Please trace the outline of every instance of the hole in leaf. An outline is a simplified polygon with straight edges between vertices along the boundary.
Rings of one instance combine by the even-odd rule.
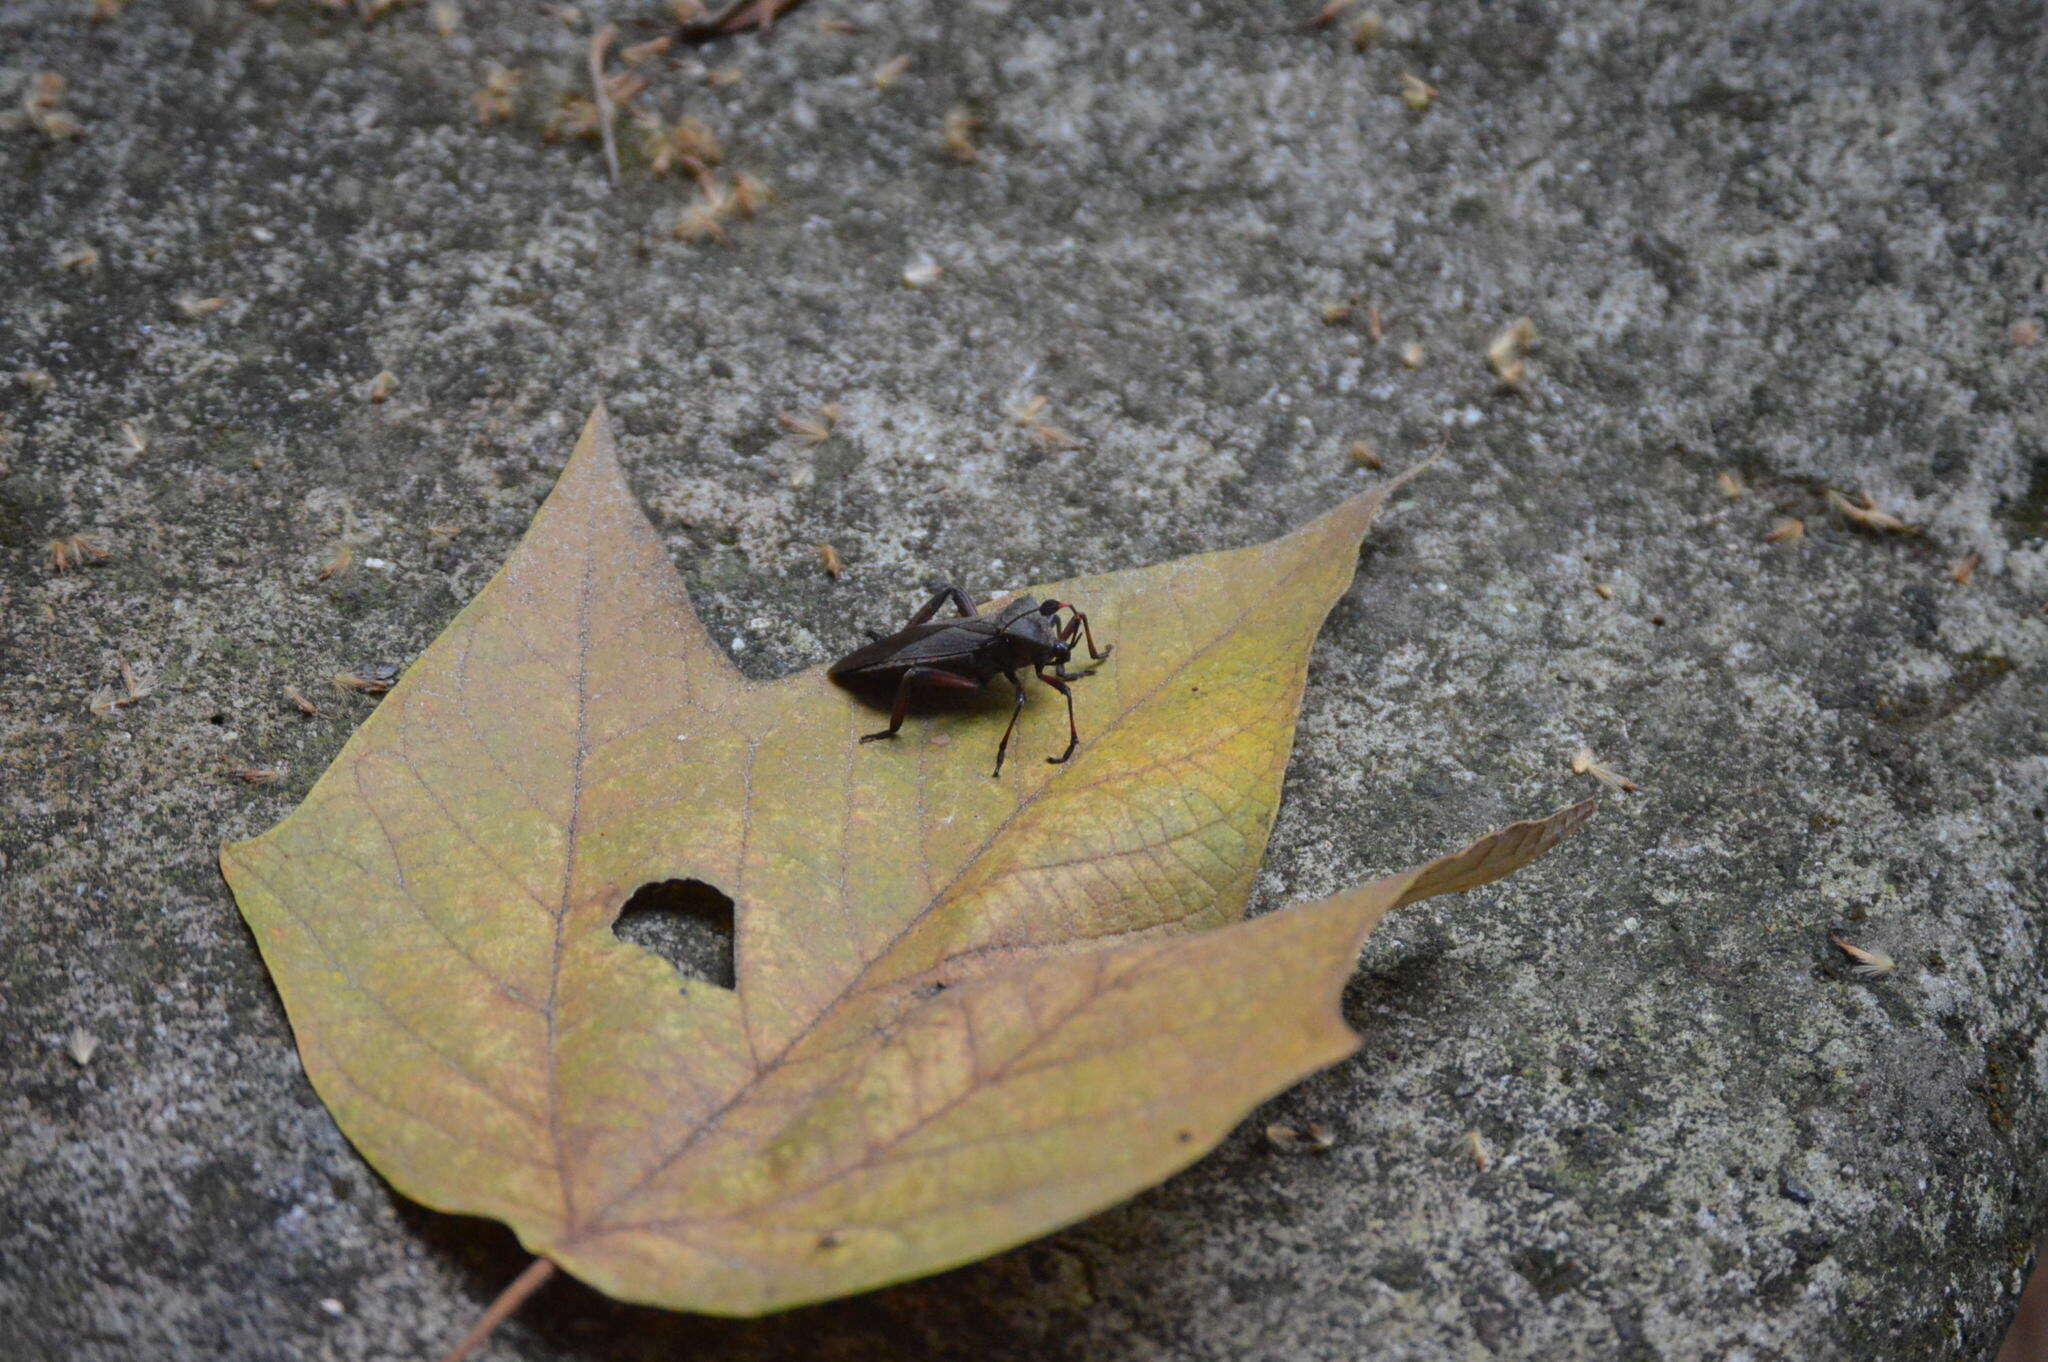
[[[612,929],[619,939],[659,955],[687,979],[731,989],[735,986],[734,943],[734,900],[714,887],[700,880],[672,879],[643,885],[623,905]]]

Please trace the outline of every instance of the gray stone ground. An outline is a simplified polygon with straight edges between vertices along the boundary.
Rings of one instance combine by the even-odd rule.
[[[1404,912],[1371,941],[1347,1004],[1365,1051],[1275,1102],[1190,1173],[1058,1236],[945,1277],[756,1323],[669,1316],[551,1285],[487,1351],[495,1359],[1922,1359],[1990,1356],[2043,1227],[2048,615],[2048,349],[2014,325],[2048,321],[2048,69],[2034,0],[1388,5],[1381,44],[1363,55],[1292,5],[815,1],[768,40],[741,40],[651,71],[642,106],[701,117],[780,200],[721,247],[667,237],[691,192],[629,143],[616,195],[594,144],[542,142],[548,108],[581,80],[586,32],[530,6],[470,4],[452,38],[416,7],[366,25],[310,4],[146,3],[91,27],[81,0],[13,0],[0,10],[0,99],[54,70],[83,137],[0,132],[0,449],[0,1352],[10,1359],[420,1359],[446,1344],[523,1261],[506,1231],[401,1204],[349,1150],[301,1078],[280,1007],[214,866],[214,846],[279,819],[370,708],[326,678],[421,650],[508,552],[600,393],[619,417],[630,469],[709,620],[757,676],[824,659],[942,573],[990,587],[1264,538],[1362,484],[1345,448],[1365,436],[1400,465],[1450,430],[1447,461],[1393,512],[1322,639],[1260,904],[1322,893],[1586,792],[1566,763],[1581,742],[1640,784],[1575,844],[1506,886]],[[1540,333],[1523,394],[1501,392],[1481,359],[1489,336],[1523,314]],[[511,121],[480,130],[468,105],[492,57],[527,72]],[[1858,530],[1820,496],[1865,491],[1924,534]],[[1044,448],[1005,414],[1033,392],[1085,448]],[[1270,1149],[1262,1125],[1316,1119],[1338,1139],[1320,1156]],[[956,104],[987,120],[976,166],[946,156],[940,124]],[[1830,927],[1898,959],[1890,977],[1851,978]],[[833,401],[844,415],[813,450],[774,421]],[[107,558],[59,575],[44,545],[76,532]],[[151,694],[103,715],[125,659]],[[1397,97],[1403,70],[1442,91],[1421,116]],[[850,570],[828,581],[808,546],[829,538]],[[919,256],[945,269],[928,289],[900,281]],[[280,698],[291,684],[329,711],[306,719]],[[1763,542],[1782,516],[1804,517],[1803,540]],[[76,1027],[100,1043],[83,1067],[63,1047]],[[871,74],[899,53],[912,64],[887,92]],[[1324,325],[1322,305],[1357,296],[1349,325]],[[314,580],[343,544],[357,565]]]

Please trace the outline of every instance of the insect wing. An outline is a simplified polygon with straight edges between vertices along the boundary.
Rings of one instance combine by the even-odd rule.
[[[898,631],[846,655],[828,669],[828,675],[838,679],[863,673],[876,674],[967,657],[984,645],[995,630],[988,620],[977,618],[929,623]]]

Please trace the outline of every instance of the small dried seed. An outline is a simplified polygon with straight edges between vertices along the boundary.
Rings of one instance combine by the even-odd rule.
[[[1409,109],[1419,114],[1427,111],[1438,100],[1439,90],[1411,73],[1403,72],[1400,77],[1401,84],[1400,97]]]
[[[877,90],[886,91],[898,83],[911,67],[912,58],[906,54],[893,58],[887,62],[874,73],[873,80]]]
[[[827,575],[836,579],[844,572],[844,561],[837,549],[830,543],[820,543],[815,547],[822,566]]]
[[[1603,785],[1620,792],[1635,792],[1640,789],[1635,783],[1597,764],[1590,748],[1581,746],[1571,759],[1570,768],[1574,774],[1590,776]]]
[[[956,106],[946,114],[943,126],[943,143],[949,155],[961,163],[973,163],[978,160],[979,151],[974,138],[983,125],[983,121],[964,106]]]
[[[1949,574],[1952,581],[1960,586],[1970,582],[1981,560],[1981,556],[1976,551],[1968,554],[1956,564]]]
[[[1319,1122],[1311,1120],[1298,1126],[1282,1123],[1269,1124],[1264,1131],[1267,1141],[1277,1149],[1290,1153],[1327,1151],[1335,1145],[1336,1138],[1333,1132]]]
[[[1352,443],[1348,452],[1351,461],[1367,469],[1378,470],[1383,467],[1383,460],[1369,439],[1358,439]]]
[[[1788,517],[1780,520],[1777,525],[1764,536],[1764,541],[1768,543],[1796,542],[1803,537],[1805,530],[1804,521],[1796,517]]]
[[[1878,977],[1894,972],[1897,963],[1887,954],[1853,944],[1837,934],[1829,933],[1829,940],[1853,962],[1849,972],[1860,977]]]
[[[1876,509],[1874,500],[1865,495],[1861,505],[1830,488],[1825,494],[1830,505],[1853,523],[1861,527],[1877,531],[1910,533],[1912,529],[1906,522],[1886,512]]]

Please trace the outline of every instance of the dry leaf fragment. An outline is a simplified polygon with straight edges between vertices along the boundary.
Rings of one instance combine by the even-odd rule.
[[[1384,327],[1380,311],[1376,304],[1368,306],[1366,314],[1366,326],[1368,338],[1375,345],[1382,343],[1384,336]]]
[[[878,90],[886,91],[895,85],[910,68],[913,59],[906,54],[897,56],[887,62],[874,73],[873,81]]]
[[[188,318],[196,319],[210,314],[226,306],[227,299],[220,297],[201,297],[191,294],[183,294],[174,300],[176,308]]]
[[[1571,759],[1570,768],[1574,774],[1591,776],[1602,784],[1621,792],[1636,792],[1639,788],[1635,783],[1597,764],[1590,748],[1581,746]]]
[[[56,258],[57,268],[84,274],[93,272],[98,268],[100,261],[100,254],[96,248],[88,245],[61,251]]]
[[[1326,0],[1320,9],[1305,22],[1304,26],[1311,29],[1325,27],[1332,23],[1336,17],[1352,4],[1355,0]]]
[[[149,446],[148,437],[138,426],[131,422],[124,421],[119,424],[125,450],[132,456],[140,456],[147,453]]]
[[[395,390],[398,381],[396,375],[387,369],[381,371],[370,380],[365,389],[366,400],[373,404],[380,404],[388,400]]]
[[[1349,457],[1352,462],[1367,469],[1378,470],[1383,467],[1383,460],[1370,440],[1362,438],[1353,442],[1349,450]]]
[[[1406,368],[1415,369],[1420,368],[1427,356],[1423,345],[1418,342],[1412,342],[1402,347],[1398,355],[1400,361]]]
[[[1403,72],[1400,77],[1401,86],[1400,97],[1410,110],[1418,114],[1426,112],[1439,98],[1439,90],[1411,73]]]
[[[943,128],[943,143],[949,155],[963,163],[972,163],[978,160],[979,153],[974,136],[983,127],[983,121],[964,106],[955,106],[946,115]]]
[[[860,31],[855,24],[842,18],[827,17],[817,20],[817,27],[820,31],[842,36],[852,35]]]
[[[324,717],[325,713],[293,686],[287,685],[283,692],[285,700],[302,714],[311,717]]]
[[[78,1067],[83,1068],[89,1065],[100,1047],[100,1041],[81,1025],[73,1029],[67,1038],[65,1048],[67,1054]]]
[[[1766,543],[1796,542],[1803,537],[1805,531],[1804,520],[1794,517],[1787,517],[1780,520],[1775,527],[1763,537]]]
[[[1526,374],[1524,356],[1535,339],[1535,330],[1530,319],[1524,316],[1500,330],[1491,340],[1486,350],[1486,361],[1504,387],[1519,391],[1524,385]]]
[[[1383,28],[1383,20],[1377,13],[1369,13],[1361,18],[1352,31],[1351,42],[1355,51],[1363,52],[1369,49],[1378,38]]]
[[[401,1191],[445,1210],[505,1219],[538,1256],[504,1299],[513,1304],[559,1267],[624,1300],[730,1315],[756,1315],[926,1274],[1044,1233],[1185,1168],[1269,1095],[1357,1048],[1337,1005],[1365,935],[1397,906],[1486,884],[1542,854],[1591,815],[1590,801],[1319,902],[1243,918],[1275,811],[1315,632],[1358,568],[1358,544],[1393,481],[1270,543],[1036,589],[1086,603],[1097,634],[1121,645],[1080,697],[1085,744],[1064,767],[1035,761],[991,781],[978,743],[861,745],[874,717],[815,669],[770,683],[744,679],[699,623],[661,541],[627,490],[601,407],[522,544],[351,739],[296,812],[262,837],[223,848],[222,867],[285,1001],[307,1074],[355,1146]],[[640,885],[675,877],[736,890],[734,987],[691,981],[611,928]],[[1063,708],[1036,702],[1021,720],[1019,741],[1066,731]],[[989,709],[946,716],[947,731],[992,737],[1006,719]]]
[[[1355,304],[1348,300],[1324,304],[1320,309],[1321,321],[1328,326],[1340,326],[1350,322],[1355,310]]]
[[[1600,582],[1593,585],[1594,593],[1604,600],[1612,600],[1614,593],[1612,587],[1608,583]]]
[[[275,769],[243,768],[234,773],[236,777],[245,783],[253,785],[270,785],[278,783],[282,779],[283,772]]]
[[[1876,977],[1888,974],[1895,970],[1896,962],[1887,954],[1853,944],[1837,934],[1831,932],[1828,939],[1854,963],[1850,967],[1850,973],[1860,977]]]
[[[842,575],[844,568],[843,560],[836,547],[829,543],[820,543],[816,547],[821,564],[827,575],[835,579]]]
[[[908,286],[916,288],[928,287],[939,279],[944,268],[927,256],[920,256],[912,261],[904,270],[902,276],[903,282]]]
[[[1025,398],[1010,414],[1013,421],[1020,426],[1030,426],[1036,422],[1049,405],[1049,400],[1044,394],[1034,394]]]
[[[1297,1126],[1281,1123],[1268,1124],[1264,1132],[1267,1141],[1276,1148],[1285,1152],[1322,1152],[1334,1147],[1336,1140],[1335,1134],[1319,1122],[1311,1120]]]
[[[1954,566],[1949,575],[1951,581],[1959,585],[1966,585],[1971,581],[1981,560],[1981,555],[1975,552],[1970,552]]]
[[[1725,496],[1732,499],[1741,497],[1745,491],[1744,485],[1734,473],[1723,470],[1716,473],[1716,484],[1720,492]]]
[[[1872,498],[1865,496],[1860,504],[1830,488],[1826,493],[1828,503],[1853,523],[1861,527],[1877,531],[1911,533],[1913,528],[1895,516],[1877,509]]]

